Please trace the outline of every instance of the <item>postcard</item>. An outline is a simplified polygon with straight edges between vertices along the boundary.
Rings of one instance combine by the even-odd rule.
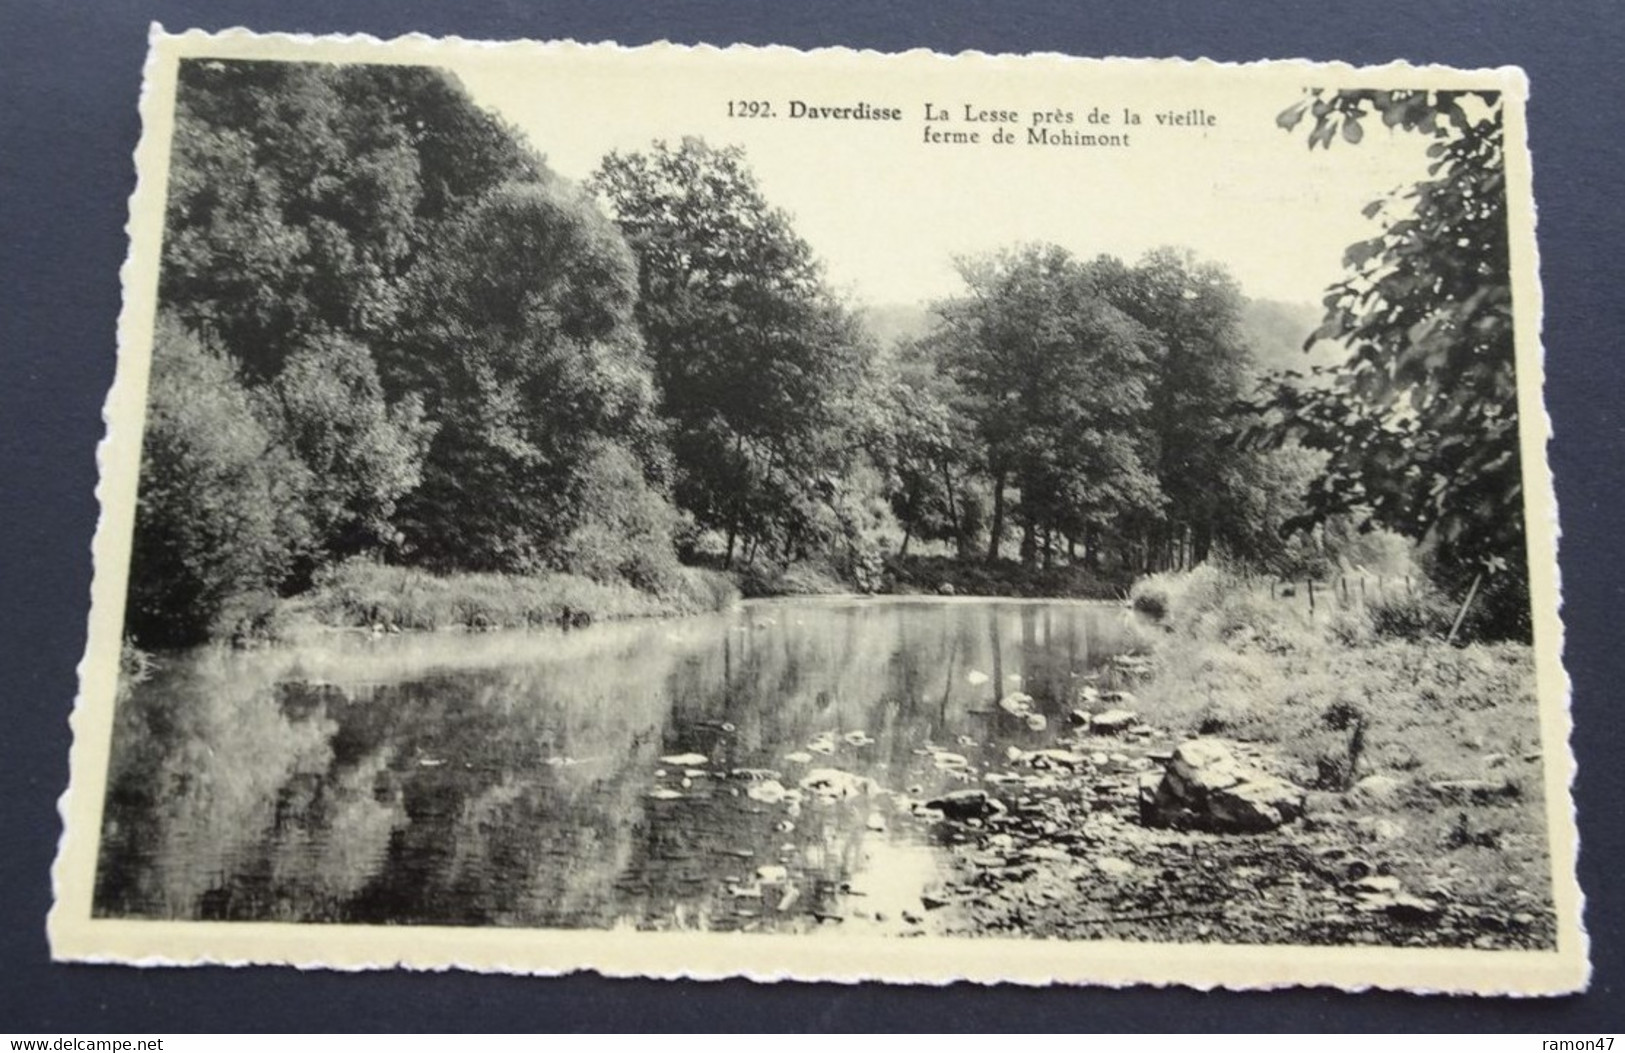
[[[115,383],[107,404],[91,616],[49,930],[57,959],[176,966],[211,963],[775,980],[1369,988],[1538,996],[1587,983],[1558,593],[1524,76],[1519,71],[1027,56],[164,32],[155,26],[145,78]]]

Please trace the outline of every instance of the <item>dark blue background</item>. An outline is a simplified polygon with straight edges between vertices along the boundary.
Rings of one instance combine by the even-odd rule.
[[[1047,2],[758,4],[745,2],[544,3],[517,0],[216,2],[0,0],[0,208],[4,211],[0,340],[0,1031],[479,1030],[836,1030],[1510,1030],[1555,1033],[1619,1029],[1625,813],[1619,686],[1625,682],[1619,621],[1622,438],[1619,417],[1625,240],[1619,201],[1625,9],[1614,0],[1579,3],[1257,3],[1151,0],[1120,4]],[[627,981],[452,975],[302,973],[288,968],[157,970],[50,964],[43,929],[69,743],[67,721],[84,641],[101,404],[110,383],[141,70],[150,20],[167,26],[442,35],[813,45],[1200,57],[1224,60],[1300,57],[1370,63],[1399,59],[1466,66],[1521,64],[1532,78],[1531,128],[1546,304],[1547,402],[1557,433],[1551,452],[1562,512],[1568,667],[1574,680],[1583,881],[1597,975],[1589,995],[1554,1000],[1484,1000],[1307,991],[1205,994],[1187,990],[1001,989]]]

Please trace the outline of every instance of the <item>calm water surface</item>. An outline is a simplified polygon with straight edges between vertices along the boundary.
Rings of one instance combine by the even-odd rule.
[[[96,892],[100,916],[512,926],[805,930],[907,931],[901,913],[945,873],[947,850],[910,804],[967,783],[967,773],[1002,757],[1007,747],[1052,741],[1081,679],[1144,642],[1140,623],[1118,606],[1053,601],[819,599],[751,602],[728,614],[553,633],[341,637],[317,645],[242,654],[211,650],[173,658],[119,702]],[[994,705],[1013,689],[1030,693],[1051,727],[1040,733]]]

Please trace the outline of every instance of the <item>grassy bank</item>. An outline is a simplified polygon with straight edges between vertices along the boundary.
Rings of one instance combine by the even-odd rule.
[[[577,627],[595,622],[632,618],[691,614],[724,609],[738,600],[739,591],[729,576],[699,568],[682,568],[677,586],[659,595],[622,583],[606,584],[576,575],[553,573],[533,575],[483,574],[434,575],[421,570],[356,560],[344,563],[324,574],[311,590],[284,603],[277,616],[284,631],[302,622],[330,627],[396,630],[489,629],[555,626]]]
[[[1439,890],[1457,899],[1542,912],[1550,908],[1541,759],[1532,649],[1521,643],[1446,644],[1448,606],[1426,598],[1322,608],[1314,619],[1300,606],[1272,598],[1235,577],[1205,567],[1189,574],[1156,576],[1135,585],[1135,606],[1158,615],[1168,633],[1155,652],[1155,674],[1139,694],[1143,716],[1177,731],[1268,744],[1278,752],[1292,779],[1312,790],[1307,825],[1340,831],[1413,888]]]

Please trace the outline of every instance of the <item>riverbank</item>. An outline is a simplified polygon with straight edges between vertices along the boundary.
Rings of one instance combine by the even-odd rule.
[[[466,573],[442,574],[355,558],[324,571],[307,591],[285,599],[255,598],[230,606],[216,625],[215,640],[243,645],[290,639],[324,630],[351,629],[385,632],[570,627],[631,618],[671,617],[725,610],[741,599],[848,594],[865,591],[822,565],[758,566],[729,570],[700,566],[682,566],[666,588],[652,592],[624,582],[605,583],[560,571],[536,574]],[[1113,580],[1078,565],[1046,568],[1007,561],[992,563],[943,557],[893,557],[868,585],[871,593],[884,594],[1121,600],[1127,593],[1127,580]]]
[[[849,594],[959,596],[964,597],[1123,600],[1133,579],[1126,575],[1109,575],[1076,563],[1046,567],[1007,560],[960,559],[952,556],[914,556],[878,558],[858,572],[843,574],[821,561],[803,561],[786,566],[764,563],[717,572],[731,575],[745,598],[762,598]]]
[[[1121,600],[1127,593],[1131,580],[1125,576],[1112,576],[1076,563],[1046,567],[1005,560],[993,562],[936,556],[911,556],[889,558],[884,566],[887,591],[899,594],[921,594],[1000,597]]]
[[[727,609],[741,598],[737,587],[728,575],[702,568],[681,568],[672,586],[660,592],[645,591],[624,583],[605,584],[578,575],[551,573],[532,575],[468,573],[437,575],[420,570],[357,560],[344,563],[324,574],[309,591],[280,602],[260,635],[273,639],[295,636],[303,629],[361,629],[378,632],[432,631],[450,629],[481,630],[546,627],[578,628],[593,623],[626,619],[686,615]]]
[[[945,920],[947,931],[1109,938],[1520,948],[1550,947],[1555,936],[1531,647],[1513,643],[1450,645],[1436,639],[1396,639],[1377,632],[1386,616],[1363,606],[1323,612],[1318,622],[1213,570],[1157,580],[1165,632],[1146,663],[1126,666],[1130,690],[1108,703],[1121,712],[1104,728],[1083,709],[1081,726],[1057,739],[1054,757],[1013,758],[1011,776],[1025,780],[1026,796],[981,829],[949,828],[959,877],[942,896],[956,908]],[[1146,822],[1145,773],[1161,770],[1174,749],[1197,738],[1220,744],[1245,765],[1301,789],[1302,817],[1261,833],[1229,833]],[[1027,767],[1045,768],[1036,792]]]

